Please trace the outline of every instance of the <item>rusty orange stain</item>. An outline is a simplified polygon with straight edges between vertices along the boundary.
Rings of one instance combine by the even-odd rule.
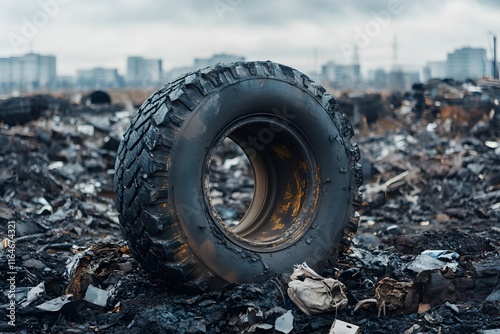
[[[281,160],[289,159],[291,158],[291,154],[287,147],[283,145],[273,145],[272,148],[273,150],[278,156]]]
[[[300,177],[299,173],[294,173],[295,182],[296,184],[296,189],[295,199],[293,202],[293,209],[292,216],[296,216],[299,212],[301,207],[302,198],[304,197],[305,193],[306,181]]]
[[[271,230],[275,231],[283,229],[285,225],[282,221],[282,218],[277,218],[272,222],[274,223],[272,228]]]

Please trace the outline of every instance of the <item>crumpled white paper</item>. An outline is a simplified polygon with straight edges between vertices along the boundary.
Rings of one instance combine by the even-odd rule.
[[[290,298],[297,306],[301,311],[308,315],[317,314],[340,309],[346,306],[348,302],[346,294],[346,288],[344,284],[337,280],[332,278],[324,278],[318,274],[305,263],[295,266],[293,274],[290,276],[292,281],[288,283],[288,294]]]

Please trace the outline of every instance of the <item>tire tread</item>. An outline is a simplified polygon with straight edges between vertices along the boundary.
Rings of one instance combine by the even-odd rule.
[[[338,105],[334,98],[327,93],[323,87],[313,82],[305,75],[287,66],[268,61],[264,61],[221,64],[188,73],[165,85],[145,101],[131,121],[118,150],[114,183],[116,194],[115,204],[119,214],[119,219],[133,254],[153,278],[160,279],[170,285],[187,287],[195,291],[220,288],[225,283],[196,260],[196,256],[189,248],[178,224],[175,219],[175,213],[168,210],[168,193],[169,153],[176,140],[177,134],[185,119],[199,103],[215,92],[235,82],[257,78],[271,78],[284,81],[300,88],[315,98],[328,112],[339,131],[349,159],[351,180],[352,185],[350,199],[352,206],[348,221],[345,225],[343,240],[339,245],[336,254],[350,244],[350,239],[356,231],[359,220],[356,210],[363,200],[358,190],[362,180],[362,173],[359,164],[359,147],[349,141],[355,132],[344,114],[340,113]]]

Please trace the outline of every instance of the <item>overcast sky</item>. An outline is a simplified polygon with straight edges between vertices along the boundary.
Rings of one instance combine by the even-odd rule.
[[[163,59],[165,69],[191,65],[195,57],[206,57],[223,52],[244,56],[248,60],[271,60],[287,64],[307,73],[328,61],[352,63],[354,44],[358,43],[360,61],[364,71],[379,67],[390,68],[393,61],[393,41],[397,40],[397,64],[419,68],[430,60],[445,60],[447,52],[465,46],[486,48],[489,58],[491,54],[490,31],[500,36],[500,0],[353,0],[349,1],[331,0],[288,1],[282,0],[101,0],[0,0],[0,57],[20,55],[29,51],[31,46],[34,52],[57,55],[58,74],[74,75],[77,68],[115,67],[124,74],[127,55],[138,55]]]

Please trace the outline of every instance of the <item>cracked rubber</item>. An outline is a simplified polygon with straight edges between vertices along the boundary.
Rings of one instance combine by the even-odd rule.
[[[165,282],[167,286],[198,291],[219,290],[229,283],[257,282],[266,280],[284,272],[291,272],[294,264],[306,262],[317,271],[333,265],[340,251],[348,246],[358,224],[356,209],[362,203],[358,189],[362,182],[359,148],[350,142],[353,130],[345,115],[339,111],[337,102],[320,86],[311,81],[307,76],[289,67],[268,61],[220,64],[186,74],[155,92],[140,108],[131,121],[118,150],[114,183],[119,220],[133,255],[152,278]],[[235,237],[219,224],[207,197],[207,163],[223,133],[237,120],[257,118],[277,120],[297,134],[297,144],[304,144],[306,152],[315,162],[315,167],[306,168],[311,181],[309,186],[303,186],[299,177],[291,187],[305,191],[296,208],[289,208],[288,215],[270,214],[262,224],[270,224],[269,220],[289,219],[289,230],[277,239],[260,238],[262,245]],[[255,130],[265,121],[247,127]],[[285,147],[285,152],[294,152],[294,147]],[[282,166],[295,165],[291,159]],[[286,146],[286,136],[278,145]],[[288,155],[280,153],[279,157],[285,159]],[[285,199],[276,199],[283,206]],[[278,183],[288,183],[283,177]],[[309,194],[314,194],[314,198],[306,198]],[[279,138],[277,129],[273,134]]]

